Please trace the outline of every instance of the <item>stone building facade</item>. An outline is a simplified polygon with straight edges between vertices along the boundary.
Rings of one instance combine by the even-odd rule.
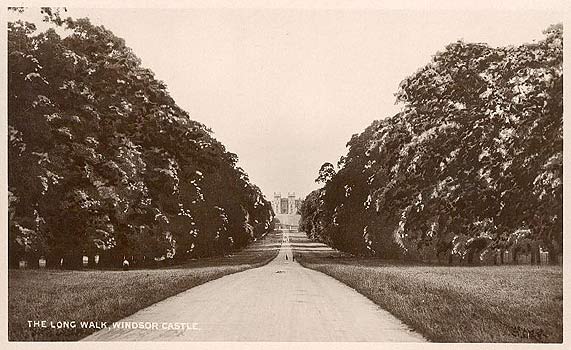
[[[296,197],[294,192],[288,192],[287,197],[282,197],[281,192],[274,192],[274,197],[272,201],[272,207],[275,214],[287,214],[292,215],[297,213],[301,205],[302,199]]]

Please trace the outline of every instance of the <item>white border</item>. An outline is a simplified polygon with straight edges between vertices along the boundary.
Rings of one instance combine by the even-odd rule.
[[[169,342],[165,345],[154,342],[117,342],[95,343],[59,342],[7,342],[8,307],[7,302],[8,283],[7,276],[7,157],[5,146],[7,142],[7,45],[6,18],[7,6],[39,7],[44,6],[78,8],[115,8],[119,9],[138,8],[232,8],[313,9],[317,10],[330,9],[344,10],[353,9],[422,11],[470,11],[493,10],[527,11],[531,10],[560,12],[564,23],[564,30],[568,29],[571,1],[567,0],[432,0],[388,0],[384,1],[366,0],[236,0],[173,0],[169,1],[151,0],[114,0],[90,1],[86,0],[64,1],[8,1],[0,10],[0,21],[3,26],[3,33],[0,37],[1,52],[0,59],[0,77],[2,84],[2,94],[0,94],[0,110],[3,116],[0,120],[0,169],[2,169],[0,191],[2,198],[0,212],[0,218],[5,238],[0,242],[5,254],[1,260],[1,272],[3,276],[2,300],[3,320],[0,324],[0,340],[10,349],[39,348],[70,349],[80,347],[88,349],[115,348],[120,349],[127,347],[134,349],[155,349],[162,347],[192,349],[282,349],[286,348],[323,349],[332,350],[353,348],[364,349],[379,349],[379,346],[394,349],[480,349],[484,348],[489,349],[536,349],[541,348],[560,349],[569,348],[571,341],[569,322],[570,301],[567,292],[570,282],[569,270],[571,243],[566,235],[567,229],[571,223],[571,212],[566,204],[571,193],[566,180],[569,176],[571,168],[567,160],[570,152],[565,142],[564,149],[564,265],[563,271],[564,281],[564,344],[526,344],[452,343],[448,344],[436,343],[421,344],[415,343],[304,343],[298,342],[286,343],[206,342]],[[568,79],[564,83],[564,140],[571,139],[571,129],[568,112],[571,95]],[[564,61],[564,74],[570,71],[571,65],[568,60],[571,44],[568,33],[564,33],[565,56]]]

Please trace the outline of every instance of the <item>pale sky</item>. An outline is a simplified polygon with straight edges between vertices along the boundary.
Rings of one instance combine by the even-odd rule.
[[[126,41],[146,67],[154,71],[157,78],[165,82],[172,98],[194,118],[212,128],[214,136],[240,157],[239,163],[269,199],[274,191],[291,192],[304,196],[319,186],[314,182],[321,164],[327,161],[334,164],[347,151],[345,146],[352,134],[359,133],[374,120],[390,116],[398,111],[394,95],[400,81],[430,61],[431,56],[447,44],[460,39],[470,42],[485,42],[493,46],[524,43],[542,38],[542,30],[564,19],[558,12],[522,11],[440,11],[276,9],[83,9],[68,8],[67,17],[89,17],[94,24],[101,24]]]

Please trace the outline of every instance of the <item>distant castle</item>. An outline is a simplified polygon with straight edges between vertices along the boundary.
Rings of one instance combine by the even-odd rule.
[[[287,198],[282,197],[281,192],[274,192],[274,197],[272,201],[272,207],[275,214],[288,214],[290,215],[297,214],[299,208],[301,207],[302,199],[295,197],[295,192],[288,192]]]

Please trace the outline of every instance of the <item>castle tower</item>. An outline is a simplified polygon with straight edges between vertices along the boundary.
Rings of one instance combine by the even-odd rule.
[[[295,192],[290,193],[289,191],[288,193],[288,208],[287,213],[290,214],[294,214],[296,213],[295,198]]]
[[[281,192],[274,192],[274,198],[272,202],[273,209],[275,214],[280,214],[281,212]]]

